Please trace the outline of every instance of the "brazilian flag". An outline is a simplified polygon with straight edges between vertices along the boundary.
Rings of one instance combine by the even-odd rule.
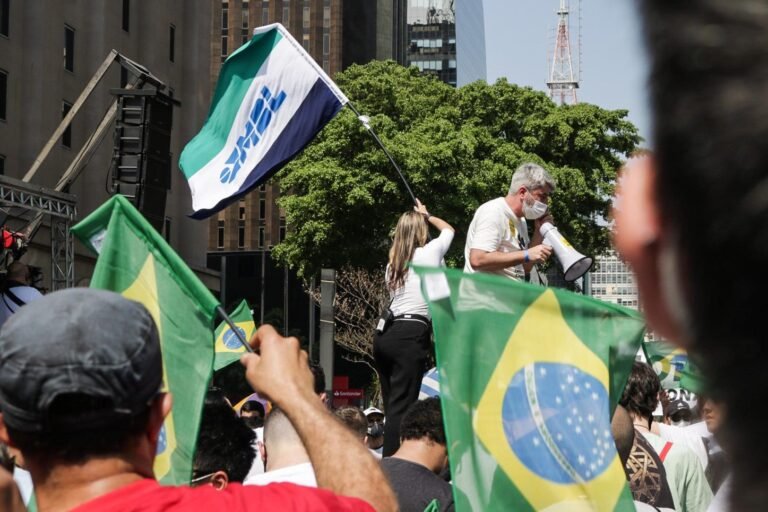
[[[173,395],[173,407],[164,424],[160,436],[154,467],[155,476],[162,484],[176,485],[190,482],[199,424],[205,393],[211,376],[214,356],[213,343],[213,319],[217,301],[182,260],[136,209],[122,195],[116,195],[71,229],[85,245],[99,255],[91,282],[91,287],[116,291],[128,298],[142,303],[152,315],[159,329],[163,360],[163,386]]]
[[[226,366],[240,359],[241,355],[245,353],[245,349],[237,335],[229,326],[226,322],[222,322],[216,329],[215,334],[215,349],[214,370],[217,371]],[[243,300],[233,312],[229,315],[231,319],[240,333],[246,340],[250,340],[256,329],[254,320],[251,314],[250,308],[247,301]]]
[[[685,350],[662,341],[650,341],[642,343],[642,347],[647,360],[659,377],[661,384],[664,389],[675,389],[681,387],[680,381],[684,374],[683,370],[688,366],[688,356]]]
[[[635,510],[610,430],[611,414],[621,394],[644,333],[644,321],[636,312],[565,291],[535,286],[487,274],[465,274],[455,270],[417,268],[433,320],[443,408],[457,511],[596,511]]]

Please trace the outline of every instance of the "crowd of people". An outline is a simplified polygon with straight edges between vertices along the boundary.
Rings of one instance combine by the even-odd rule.
[[[242,356],[247,381],[270,406],[245,405],[238,416],[218,390],[207,395],[190,486],[161,486],[153,479],[153,465],[164,419],[174,406],[172,396],[161,390],[162,368],[158,330],[145,307],[108,291],[72,289],[26,300],[20,294],[30,277],[17,265],[2,298],[8,313],[0,334],[0,508],[10,511],[24,510],[24,498],[9,471],[28,476],[40,511],[209,510],[447,510],[453,507],[444,428],[437,397],[421,401],[413,394],[428,352],[429,318],[414,291],[420,286],[408,263],[438,264],[451,242],[453,229],[419,204],[399,221],[386,275],[393,314],[384,314],[373,348],[384,394],[384,410],[347,408],[331,412],[317,391],[315,377],[296,339],[280,337],[270,326],[260,327],[252,342],[258,353]],[[614,246],[634,270],[646,319],[655,332],[684,347],[699,364],[706,382],[696,406],[666,400],[657,376],[646,363],[636,363],[613,417],[611,429],[638,510],[763,510],[768,503],[762,425],[753,403],[768,387],[762,368],[766,360],[763,326],[755,309],[765,295],[763,283],[753,274],[768,264],[768,190],[766,186],[768,117],[760,91],[768,82],[768,8],[763,0],[640,0],[651,66],[649,89],[654,120],[652,156],[633,161],[622,175],[615,212]],[[550,221],[546,208],[555,182],[538,164],[524,164],[515,172],[507,195],[480,206],[468,229],[464,270],[499,273],[513,279],[539,280],[535,265],[551,257],[551,249],[541,243],[538,226]],[[743,271],[714,275],[731,259],[743,264]],[[437,239],[428,242],[427,223],[441,231]],[[526,219],[533,221],[532,237]]]

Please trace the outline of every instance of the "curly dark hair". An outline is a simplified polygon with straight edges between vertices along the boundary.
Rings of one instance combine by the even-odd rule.
[[[659,378],[651,366],[646,363],[635,361],[630,375],[621,397],[619,404],[625,408],[630,412],[647,419],[651,418],[658,404],[658,395],[661,388]]]
[[[404,440],[417,440],[426,438],[441,445],[446,445],[446,438],[439,396],[418,401],[410,406],[402,420],[400,427],[400,437]]]

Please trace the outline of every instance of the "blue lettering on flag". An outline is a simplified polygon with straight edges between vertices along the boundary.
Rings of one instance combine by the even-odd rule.
[[[283,90],[274,97],[268,87],[264,86],[261,91],[261,97],[255,102],[245,126],[243,135],[237,138],[235,146],[226,162],[227,166],[220,172],[220,181],[224,184],[231,183],[236,177],[246,159],[249,149],[253,147],[258,143],[269,126],[273,117],[280,108],[287,96]]]

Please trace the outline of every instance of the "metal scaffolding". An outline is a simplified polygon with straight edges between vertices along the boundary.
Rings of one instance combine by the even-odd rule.
[[[50,215],[51,279],[51,290],[57,290],[74,286],[74,242],[70,227],[76,216],[76,195],[57,191],[48,188],[42,187],[6,176],[0,175],[0,205],[20,208],[38,215]]]

